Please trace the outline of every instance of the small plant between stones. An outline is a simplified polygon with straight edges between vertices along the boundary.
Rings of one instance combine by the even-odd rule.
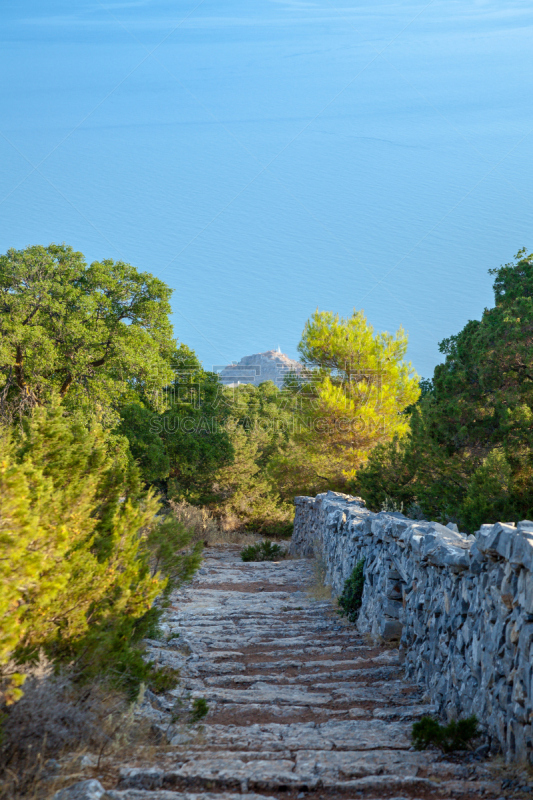
[[[346,616],[351,622],[356,622],[362,603],[362,598],[365,578],[364,573],[364,566],[365,560],[361,559],[356,564],[349,578],[347,579],[342,593],[338,599],[339,612],[342,616]]]
[[[453,720],[447,725],[443,726],[436,720],[430,717],[423,717],[417,722],[413,724],[412,733],[412,740],[415,750],[424,750],[430,745],[435,745],[446,753],[456,750],[465,750],[472,739],[479,735],[478,721],[475,714],[461,720]]]
[[[209,711],[209,706],[205,698],[195,698],[191,700],[190,695],[186,695],[176,699],[171,710],[170,720],[170,724],[167,730],[167,735],[171,725],[192,725],[199,721],[207,715]]]
[[[194,698],[192,706],[193,706],[191,714],[191,723],[197,722],[207,715],[209,710],[208,702],[203,698]]]
[[[257,544],[245,547],[241,552],[241,558],[243,562],[260,561],[276,561],[286,557],[287,555],[287,551],[270,541],[264,541]]]

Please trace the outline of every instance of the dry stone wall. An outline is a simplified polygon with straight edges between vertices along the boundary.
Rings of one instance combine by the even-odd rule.
[[[296,497],[296,515],[291,547],[292,554],[319,557],[324,562],[326,582],[338,597],[358,560],[365,559],[365,582],[358,628],[377,639],[398,640],[407,677],[425,687],[429,698],[448,719],[475,714],[496,747],[502,749],[508,760],[533,761],[533,522],[484,524],[474,536],[460,533],[455,526],[412,520],[399,513],[371,513],[360,499],[329,491],[316,497]]]

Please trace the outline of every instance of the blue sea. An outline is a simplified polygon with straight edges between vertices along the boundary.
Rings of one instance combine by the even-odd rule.
[[[318,0],[116,0],[3,0],[0,10],[0,249],[64,240],[92,260],[112,257],[152,272],[173,287],[173,321],[177,337],[194,348],[208,369],[277,346],[293,358],[306,319],[317,308],[347,315],[362,307],[376,330],[394,331],[401,325],[409,332],[409,356],[419,374],[429,377],[440,356],[437,344],[493,303],[489,270],[510,259],[521,246],[533,248],[533,5],[525,0],[437,0],[433,2]]]

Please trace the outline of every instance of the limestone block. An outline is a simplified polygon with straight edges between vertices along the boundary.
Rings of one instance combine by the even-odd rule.
[[[401,638],[403,628],[402,624],[397,620],[385,617],[379,621],[378,630],[380,636],[384,641],[389,641]]]
[[[478,539],[478,545],[482,551],[508,559],[510,555],[512,543],[517,534],[517,530],[513,525],[504,523],[495,523],[487,536]]]
[[[511,565],[515,567],[519,566],[523,566],[531,573],[533,573],[533,531],[526,531],[519,528],[512,540],[509,560]],[[533,522],[528,524],[533,526]]]
[[[529,655],[530,646],[533,642],[533,622],[524,624],[520,631],[518,645],[519,650],[526,659]]]
[[[399,619],[401,613],[403,609],[403,603],[385,597],[380,604],[384,614],[395,619]]]
[[[467,569],[470,563],[469,553],[460,547],[452,546],[446,543],[439,543],[437,547],[430,551],[427,556],[428,562],[437,566],[443,567],[447,566],[451,568],[460,570]]]
[[[87,780],[76,783],[55,793],[53,800],[100,800],[104,794],[105,790],[98,780]]]
[[[529,615],[533,615],[533,572],[528,572],[524,574],[524,587],[522,595],[519,599],[522,605],[524,613]]]
[[[520,531],[526,532],[533,533],[533,521],[527,520],[523,520],[518,522],[517,526],[517,530]]]

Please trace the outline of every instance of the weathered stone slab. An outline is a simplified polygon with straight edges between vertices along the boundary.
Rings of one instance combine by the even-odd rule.
[[[408,753],[392,750],[372,750],[367,752],[355,751],[301,751],[297,754],[295,770],[302,781],[319,776],[330,780],[343,781],[378,775],[391,775],[405,777],[415,777],[421,766],[425,766],[427,762],[427,756],[419,753]]]
[[[57,792],[54,796],[53,800],[100,800],[105,792],[104,788],[99,781],[94,779],[78,782]]]
[[[272,800],[264,795],[259,795],[254,793],[202,792],[198,793],[192,792],[179,792],[164,790],[149,791],[140,789],[126,789],[124,790],[109,790],[102,796],[101,800]]]

